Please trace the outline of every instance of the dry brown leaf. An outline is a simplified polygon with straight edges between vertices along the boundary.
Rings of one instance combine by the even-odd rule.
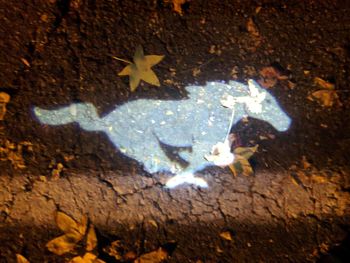
[[[336,91],[335,90],[331,90],[325,89],[323,90],[318,90],[314,92],[310,95],[308,97],[309,100],[314,101],[316,100],[318,102],[324,107],[331,107],[335,104],[341,105],[340,104],[340,103],[338,95]]]
[[[112,58],[129,63],[122,71],[117,74],[120,76],[129,76],[129,81],[130,89],[132,92],[136,90],[141,80],[142,80],[152,85],[157,86],[161,86],[159,80],[154,72],[151,68],[155,65],[159,63],[164,57],[159,55],[150,55],[144,56],[143,50],[141,46],[138,46],[135,52],[133,59],[134,63],[115,57]]]
[[[194,68],[192,71],[192,75],[193,77],[197,77],[201,72],[200,68]]]
[[[246,28],[253,42],[252,46],[250,49],[251,51],[255,51],[257,47],[258,47],[261,45],[262,41],[262,39],[259,31],[253,19],[251,17],[247,20],[246,27]]]
[[[8,140],[4,140],[6,141],[0,141],[0,161],[10,161],[12,165],[15,169],[23,169],[26,167],[25,162],[23,156],[23,151],[24,147],[27,151],[32,151],[33,149],[32,147],[33,145],[27,141],[21,142],[18,144],[13,143]]]
[[[57,211],[56,216],[56,223],[60,230],[66,233],[70,232],[73,229],[78,229],[78,223],[72,218],[66,214],[60,211]]]
[[[220,237],[226,240],[231,241],[232,241],[232,236],[230,232],[229,231],[225,231],[225,232],[220,233]]]
[[[186,3],[187,2],[189,1],[187,0],[166,0],[164,1],[169,3],[171,2],[173,6],[173,10],[177,13],[181,15],[183,14],[182,5]]]
[[[314,83],[321,87],[321,88],[330,90],[334,90],[335,86],[334,88],[334,84],[331,83],[326,81],[321,78],[317,77],[314,78]]]
[[[235,158],[233,163],[229,165],[229,167],[233,175],[236,176],[239,174],[244,174],[242,175],[248,176],[252,174],[253,173],[253,169],[248,161],[251,156],[257,151],[258,147],[258,145],[257,145],[253,147],[239,147],[235,149],[234,150],[234,154]]]
[[[326,177],[320,175],[312,174],[311,177],[314,182],[321,184],[328,182],[327,179],[328,178],[324,178]]]
[[[87,235],[86,246],[86,250],[88,251],[92,251],[97,245],[97,240],[96,233],[92,224],[90,224],[89,230]]]
[[[97,258],[97,256],[93,254],[88,252],[89,253],[85,253],[85,255],[83,257],[79,256],[77,256],[70,260],[69,263],[102,263],[106,262],[102,260]]]
[[[47,243],[46,246],[49,251],[57,255],[62,255],[71,251],[75,248],[76,244],[77,243],[75,239],[71,238],[67,235],[63,235],[56,238],[55,238]]]
[[[31,66],[27,59],[23,58],[21,58],[22,63],[28,67],[32,67]]]
[[[123,251],[126,249],[120,240],[116,240],[111,243],[110,246],[107,247],[103,249],[105,253],[106,253],[110,256],[115,258],[115,259],[119,261],[123,259]]]
[[[259,72],[259,74],[261,78],[258,81],[258,82],[262,87],[267,88],[271,88],[276,85],[277,81],[281,80],[285,80],[289,78],[288,77],[284,75],[280,74],[282,73],[274,67],[270,66],[262,68]]]
[[[133,262],[136,263],[159,263],[163,261],[168,258],[168,253],[165,249],[161,248],[160,248],[156,250],[142,255]]]
[[[134,260],[136,257],[137,259],[137,256],[135,252],[131,251],[130,251],[126,253],[123,257],[124,260],[128,262]]]
[[[336,104],[337,105],[341,105],[338,94],[336,92],[334,84],[333,84],[322,79],[318,77],[314,77],[314,83],[323,89],[319,90],[318,90],[311,93],[307,98],[312,101],[316,101],[320,103],[323,107],[331,107]]]
[[[58,163],[56,167],[57,168],[55,168],[51,171],[51,175],[52,179],[56,180],[59,179],[64,168],[63,164],[62,163]]]
[[[77,243],[78,242],[82,239],[86,231],[87,225],[87,220],[86,216],[83,216],[81,221],[79,222],[76,221],[64,213],[59,211],[57,212],[56,221],[57,225],[60,229]]]
[[[295,178],[295,177],[292,176],[290,177],[292,182],[295,186],[299,186],[299,184]]]
[[[10,100],[10,95],[4,92],[0,92],[0,121],[3,120],[6,113],[6,106],[7,104]]]
[[[55,238],[47,243],[46,246],[48,250],[58,255],[64,254],[73,250],[78,242],[84,237],[86,231],[87,225],[87,217],[83,216],[81,221],[79,223],[65,213],[58,211],[56,215],[56,224],[65,234],[56,238]]]
[[[80,256],[77,256],[73,258],[67,263],[85,263],[84,259]]]
[[[302,156],[302,161],[301,162],[304,170],[305,170],[311,167],[311,163],[307,161],[309,160],[306,159],[306,156]]]
[[[86,232],[87,227],[88,219],[86,215],[83,215],[81,220],[82,221],[78,222],[78,228],[77,230],[80,235],[81,235],[81,238],[80,241]]]
[[[16,254],[16,259],[17,263],[30,263],[25,257],[19,254]]]
[[[250,34],[255,38],[260,38],[260,34],[258,29],[255,23],[251,17],[250,17],[247,22],[246,25],[247,30],[249,34]]]

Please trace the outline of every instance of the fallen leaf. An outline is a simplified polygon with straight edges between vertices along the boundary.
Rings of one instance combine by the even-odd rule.
[[[258,145],[257,145],[253,147],[239,147],[234,150],[235,157],[236,156],[240,158],[241,157],[248,160],[257,150],[258,149]]]
[[[288,77],[284,75],[280,74],[282,73],[274,67],[272,66],[262,68],[259,72],[260,78],[258,81],[258,82],[262,87],[267,88],[271,88],[276,85],[277,81],[281,80],[285,80],[289,78]]]
[[[251,156],[257,151],[258,145],[257,145],[253,147],[239,147],[235,149],[233,151],[235,158],[233,163],[229,165],[229,167],[233,175],[236,176],[239,174],[244,174],[242,175],[248,176],[252,174],[253,173],[253,169],[248,161]]]
[[[129,75],[129,81],[130,89],[132,92],[136,90],[141,80],[142,80],[152,85],[160,86],[159,80],[154,72],[151,68],[155,65],[159,63],[164,57],[159,55],[150,55],[144,56],[143,50],[141,46],[138,46],[135,52],[133,59],[134,63],[115,57],[112,58],[128,63],[129,63],[122,71],[117,74],[120,76],[124,76]]]
[[[66,214],[62,212],[58,211],[56,215],[56,224],[65,234],[56,238],[55,238],[47,243],[46,246],[48,250],[58,255],[64,254],[73,250],[78,242],[83,239],[86,231],[87,225],[87,217],[83,216],[80,222],[75,221],[74,219],[70,217]]]
[[[201,72],[200,68],[194,68],[192,71],[192,75],[193,77],[197,77]]]
[[[158,225],[156,221],[152,219],[148,220],[148,223],[156,228],[158,228]]]
[[[258,6],[255,10],[255,14],[257,14],[261,11],[262,7],[263,6]]]
[[[114,241],[107,247],[102,250],[110,256],[115,258],[116,260],[121,261],[123,258],[123,252],[126,249],[120,240],[115,240],[117,241]]]
[[[307,98],[312,101],[316,101],[322,105],[324,107],[331,107],[336,104],[341,105],[338,94],[336,92],[334,84],[333,84],[322,79],[318,77],[314,77],[314,83],[320,87],[322,88],[322,89],[312,92]]]
[[[134,260],[137,256],[135,252],[131,251],[130,251],[126,253],[123,257],[124,260],[128,262],[129,261],[130,261]]]
[[[299,184],[295,178],[294,176],[291,176],[292,183],[296,186],[299,186]]]
[[[331,107],[335,104],[341,105],[340,100],[339,102],[339,97],[336,91],[335,90],[331,90],[326,89],[322,90],[318,90],[312,93],[308,97],[308,99],[312,101],[316,101],[322,105],[324,107]]]
[[[17,263],[29,263],[29,261],[23,256],[19,254],[16,254],[16,259]]]
[[[220,237],[226,240],[231,241],[232,241],[232,237],[230,232],[229,231],[225,231],[225,232],[220,233]]]
[[[223,250],[218,246],[216,246],[216,252],[218,253],[222,253],[225,251]]]
[[[89,230],[87,235],[86,246],[86,250],[88,251],[92,251],[97,245],[97,240],[96,233],[92,224],[90,224]]]
[[[106,262],[102,260],[97,258],[97,256],[91,253],[87,252],[83,257],[79,256],[77,256],[70,260],[69,263],[104,263]]]
[[[255,23],[251,17],[247,20],[246,26],[248,33],[252,35],[252,36],[256,38],[260,38],[260,34],[258,29]]]
[[[253,19],[251,17],[247,20],[246,27],[246,28],[250,36],[253,41],[253,45],[250,49],[252,50],[250,51],[255,51],[257,47],[258,47],[261,45],[262,39],[259,31]]]
[[[23,156],[23,148],[27,151],[33,151],[32,147],[33,145],[29,142],[25,141],[18,144],[12,142],[8,140],[3,140],[5,141],[0,141],[0,161],[10,161],[12,165],[15,169],[23,169],[26,167],[25,162]]]
[[[335,86],[334,88],[334,84],[331,83],[326,81],[321,78],[317,77],[314,78],[314,83],[321,87],[321,88],[330,90],[334,90]]]
[[[159,263],[163,261],[168,258],[168,253],[165,249],[161,248],[160,248],[156,250],[142,255],[133,262],[136,263]]]
[[[304,170],[305,170],[311,167],[311,163],[307,160],[306,156],[302,156],[302,161],[301,162]]]
[[[74,238],[71,238],[67,235],[63,235],[56,238],[55,238],[47,243],[46,246],[49,251],[57,255],[62,255],[71,251],[75,248],[77,242],[76,241]]]
[[[311,177],[314,182],[322,184],[327,182],[327,180],[324,176],[313,174],[312,173]]]
[[[60,163],[58,163],[56,167],[57,168],[54,168],[51,172],[51,177],[55,180],[59,179],[63,170],[64,166]]]
[[[7,104],[10,100],[10,95],[4,92],[0,92],[0,121],[3,120],[6,113],[6,106]]]
[[[171,2],[173,6],[173,10],[177,13],[181,15],[183,14],[182,5],[186,3],[189,0],[167,0],[164,2]]]
[[[72,229],[76,229],[78,228],[78,224],[76,221],[66,214],[60,211],[57,211],[56,216],[56,223],[59,228],[64,232],[67,233]]]
[[[30,67],[31,66],[29,62],[27,62],[29,61],[24,58],[21,58],[22,63],[28,67]]]
[[[79,223],[64,213],[59,211],[58,210],[56,217],[56,222],[58,227],[66,234],[67,234],[77,242],[79,242],[83,237],[86,231],[87,225],[87,219],[84,215]]]

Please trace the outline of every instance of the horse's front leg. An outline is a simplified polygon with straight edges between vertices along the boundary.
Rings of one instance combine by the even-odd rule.
[[[203,179],[198,177],[195,177],[194,173],[189,171],[185,171],[176,175],[169,179],[166,183],[166,188],[174,188],[182,184],[192,184],[203,188],[207,188],[208,186],[207,182]]]

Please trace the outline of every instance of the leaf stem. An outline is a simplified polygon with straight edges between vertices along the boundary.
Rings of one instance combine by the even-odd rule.
[[[113,56],[111,56],[112,58],[126,63],[131,64],[133,63],[127,60],[123,59]]]

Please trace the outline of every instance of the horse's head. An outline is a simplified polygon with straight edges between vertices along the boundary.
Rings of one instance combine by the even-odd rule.
[[[276,129],[279,131],[286,131],[289,127],[291,123],[290,117],[283,111],[274,97],[265,89],[264,89],[257,83],[253,80],[248,80],[248,92],[249,96],[238,98],[235,100],[238,102],[244,103],[245,109],[248,115],[251,117],[265,121],[269,123]]]

